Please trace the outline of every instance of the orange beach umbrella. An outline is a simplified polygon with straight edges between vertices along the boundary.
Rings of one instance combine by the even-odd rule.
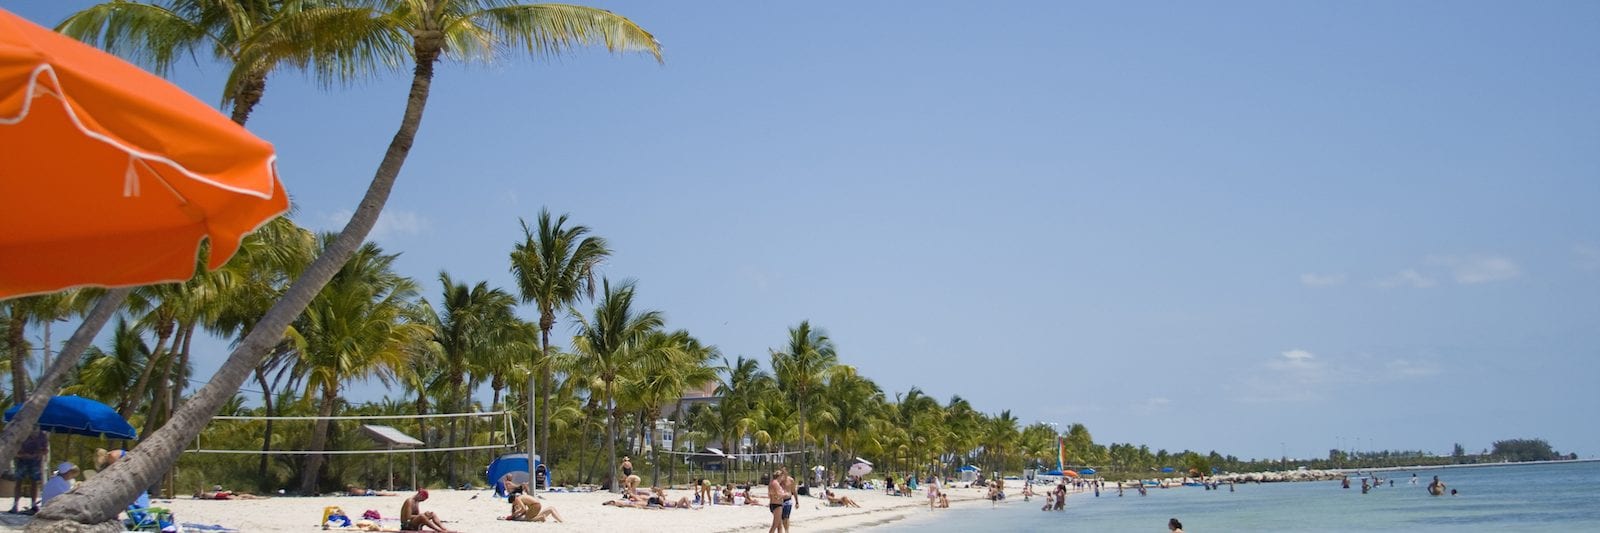
[[[97,49],[51,31],[0,8],[0,299],[82,286],[127,286],[186,280],[193,276],[201,239],[210,239],[209,269],[220,267],[236,252],[243,236],[288,209],[288,198],[276,174],[274,149],[212,108],[164,80]]]

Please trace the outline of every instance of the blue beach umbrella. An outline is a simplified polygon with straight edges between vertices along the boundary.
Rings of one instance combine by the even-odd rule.
[[[1086,468],[1078,471],[1081,475],[1093,475],[1097,473],[1096,469],[1090,468]]]
[[[110,406],[91,399],[75,396],[57,396],[50,399],[38,421],[39,428],[49,432],[74,435],[95,436],[120,439],[137,439],[136,430],[114,410]],[[9,422],[21,408],[20,404],[5,411],[4,420]]]
[[[1172,467],[1163,467],[1161,471],[1165,473],[1170,473],[1174,472],[1174,468]]]

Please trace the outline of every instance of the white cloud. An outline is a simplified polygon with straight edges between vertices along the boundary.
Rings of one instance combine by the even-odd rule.
[[[1437,256],[1429,258],[1429,262],[1448,268],[1454,281],[1461,284],[1478,284],[1512,279],[1520,276],[1520,269],[1513,261],[1505,257],[1473,255],[1464,257],[1452,256]]]
[[[1241,371],[1236,386],[1225,386],[1225,390],[1238,392],[1235,400],[1248,403],[1310,402],[1339,396],[1343,389],[1367,387],[1379,382],[1390,382],[1425,378],[1441,373],[1438,365],[1427,359],[1414,360],[1396,359],[1385,361],[1362,354],[1340,357],[1323,357],[1304,349],[1291,349],[1279,353],[1254,368]]]
[[[1300,282],[1304,285],[1310,287],[1322,287],[1340,285],[1346,281],[1346,275],[1337,273],[1331,274],[1304,273],[1300,275]]]
[[[1600,247],[1593,244],[1585,243],[1572,245],[1572,252],[1576,255],[1578,268],[1585,270],[1600,270]]]
[[[369,235],[369,239],[380,239],[388,237],[417,235],[422,233],[431,227],[430,221],[416,212],[396,209],[387,209],[382,212]],[[340,231],[354,213],[349,210],[340,210],[323,216],[324,229],[331,231]]]
[[[1413,288],[1429,288],[1437,285],[1437,281],[1430,277],[1424,275],[1413,269],[1405,269],[1392,276],[1378,281],[1377,286],[1385,288],[1412,287]]]

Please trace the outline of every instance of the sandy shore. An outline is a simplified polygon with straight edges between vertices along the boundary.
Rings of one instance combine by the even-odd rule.
[[[765,505],[736,507],[721,505],[693,509],[642,510],[602,506],[602,502],[613,498],[608,493],[541,493],[544,503],[560,512],[565,523],[530,523],[496,520],[509,513],[510,505],[487,490],[467,491],[435,490],[421,508],[435,513],[458,532],[488,532],[543,530],[586,532],[646,531],[650,533],[694,532],[699,533],[765,531],[771,521]],[[398,512],[405,496],[281,498],[219,501],[190,499],[158,500],[154,505],[172,510],[180,523],[214,525],[245,532],[288,532],[309,533],[321,530],[319,521],[326,506],[339,506],[354,519],[370,508],[391,519],[383,522],[385,529],[396,529]],[[979,507],[983,497],[982,489],[945,489],[951,498],[952,508],[930,511],[925,497],[896,497],[870,490],[838,490],[834,493],[855,499],[862,508],[828,507],[823,499],[802,496],[790,520],[793,529],[807,531],[854,531],[921,513],[956,512]],[[688,490],[667,491],[670,499],[692,495]]]

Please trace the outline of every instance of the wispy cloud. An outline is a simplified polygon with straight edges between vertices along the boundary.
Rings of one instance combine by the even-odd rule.
[[[1393,275],[1378,281],[1377,286],[1385,288],[1398,288],[1402,287],[1419,288],[1430,288],[1437,285],[1437,281],[1430,277],[1424,275],[1413,269],[1405,269]]]
[[[1341,273],[1328,274],[1308,273],[1300,274],[1300,282],[1304,285],[1310,287],[1325,287],[1343,284],[1346,280],[1346,276]]]
[[[1150,397],[1134,405],[1132,410],[1137,414],[1147,415],[1168,410],[1171,404],[1171,400],[1164,397]]]
[[[431,222],[425,217],[416,212],[397,209],[387,209],[381,213],[368,238],[377,239],[421,234],[431,227]],[[349,210],[340,210],[323,216],[324,228],[331,231],[338,231],[348,222],[353,213]]]
[[[1577,267],[1583,270],[1600,270],[1600,246],[1588,243],[1580,243],[1572,246],[1572,251],[1576,258]]]
[[[1429,258],[1430,263],[1442,266],[1449,270],[1454,281],[1460,284],[1478,284],[1513,279],[1520,276],[1520,270],[1517,264],[1509,258],[1497,256],[1473,255],[1471,256],[1434,256]]]
[[[1291,349],[1279,353],[1240,372],[1238,385],[1223,388],[1237,394],[1236,401],[1250,403],[1308,402],[1339,394],[1340,389],[1370,385],[1376,382],[1389,382],[1427,378],[1441,373],[1440,367],[1429,359],[1382,359],[1364,355],[1353,357],[1324,357],[1305,349]]]

